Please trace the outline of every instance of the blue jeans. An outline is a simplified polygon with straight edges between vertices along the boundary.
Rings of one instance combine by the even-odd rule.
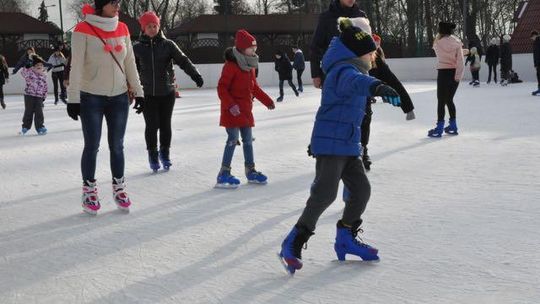
[[[235,148],[237,144],[240,134],[241,134],[245,162],[245,166],[254,166],[254,161],[252,141],[252,127],[244,127],[242,128],[226,128],[226,130],[228,137],[224,151],[222,163],[222,167],[231,167],[231,164],[234,153]]]
[[[101,138],[103,117],[105,117],[107,124],[111,171],[114,178],[122,178],[124,175],[124,163],[123,142],[127,123],[129,107],[128,95],[126,93],[116,96],[111,97],[95,95],[81,91],[80,115],[84,140],[84,148],[81,161],[81,168],[83,181],[95,181],[96,160]]]

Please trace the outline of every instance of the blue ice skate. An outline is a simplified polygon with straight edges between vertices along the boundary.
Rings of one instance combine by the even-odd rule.
[[[255,184],[260,184],[262,185],[267,184],[267,176],[258,171],[256,171],[254,167],[250,168],[246,167],[246,176],[248,180],[248,183]]]
[[[358,233],[363,231],[360,229],[361,221],[356,222],[350,227],[346,227],[340,220],[337,224],[337,230],[336,239],[334,247],[337,256],[339,261],[344,261],[347,254],[355,255],[359,257],[365,261],[379,261],[378,253],[377,249],[363,242],[357,238]]]
[[[450,121],[449,119],[449,124],[448,126],[444,128],[444,132],[450,135],[458,135],[458,128],[455,119],[451,119]]]
[[[304,227],[299,227],[295,226],[290,232],[282,243],[281,250],[278,254],[279,258],[286,270],[290,275],[294,275],[295,271],[302,268],[303,264],[301,258],[301,251],[303,246],[309,239],[313,233]]]
[[[221,170],[218,176],[217,177],[217,182],[215,186],[215,188],[229,189],[237,189],[240,184],[240,180],[235,177],[235,176],[231,175],[230,170]]]
[[[436,138],[440,138],[442,136],[443,132],[444,125],[444,121],[438,121],[435,128],[428,131],[428,137]]]

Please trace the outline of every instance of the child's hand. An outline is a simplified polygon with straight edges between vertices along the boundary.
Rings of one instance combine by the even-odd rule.
[[[415,115],[414,111],[412,109],[410,112],[406,113],[406,119],[407,121],[414,120],[416,118]]]
[[[401,105],[401,102],[399,94],[391,87],[387,85],[383,84],[380,84],[376,86],[371,88],[372,96],[378,96],[382,97],[383,101],[383,102],[393,104],[391,105],[396,106],[396,107]]]
[[[229,108],[229,112],[235,117],[240,115],[241,114],[239,106],[235,104],[235,105]]]
[[[266,107],[270,110],[274,110],[275,108],[275,104],[273,103],[270,105]]]

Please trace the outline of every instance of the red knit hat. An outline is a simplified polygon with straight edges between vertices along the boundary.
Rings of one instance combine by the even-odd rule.
[[[377,43],[381,43],[381,38],[380,36],[376,34],[372,34],[372,36],[373,40]]]
[[[143,31],[144,31],[147,25],[153,23],[158,25],[159,27],[160,25],[160,20],[158,16],[152,11],[147,11],[149,12],[146,12],[139,17],[139,22]]]
[[[235,47],[240,50],[244,50],[253,46],[257,46],[257,43],[255,37],[254,37],[244,29],[241,29],[236,32],[235,41]]]

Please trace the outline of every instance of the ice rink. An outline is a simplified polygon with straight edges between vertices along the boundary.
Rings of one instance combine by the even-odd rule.
[[[270,112],[258,102],[255,108],[254,146],[257,169],[269,176],[268,186],[245,185],[242,149],[237,148],[232,171],[244,183],[237,191],[213,189],[226,139],[225,130],[219,126],[219,103],[215,89],[183,91],[173,113],[172,171],[152,174],[147,163],[143,117],[131,110],[125,142],[127,190],[134,202],[130,215],[117,211],[112,199],[108,150],[105,127],[98,162],[97,179],[103,208],[95,218],[82,213],[80,202],[81,189],[80,160],[83,144],[80,122],[69,119],[64,104],[54,105],[50,95],[44,106],[47,136],[38,136],[33,128],[26,136],[19,136],[23,111],[22,96],[6,96],[7,110],[0,110],[0,303],[376,303],[540,303],[540,97],[531,97],[535,83],[514,84],[505,88],[495,85],[473,88],[462,82],[456,98],[460,136],[431,139],[425,136],[436,120],[436,90],[434,81],[406,83],[415,104],[417,120],[407,122],[401,110],[379,102],[375,104],[369,150],[374,163],[369,176],[373,192],[364,217],[364,240],[378,248],[381,260],[377,265],[358,262],[338,263],[333,248],[335,225],[344,206],[340,196],[321,218],[315,234],[303,252],[304,266],[293,278],[287,276],[276,256],[281,242],[301,213],[313,179],[315,161],[305,154],[321,92],[309,86],[298,99],[286,88],[285,100]],[[276,87],[267,89],[274,98],[278,96]]]

